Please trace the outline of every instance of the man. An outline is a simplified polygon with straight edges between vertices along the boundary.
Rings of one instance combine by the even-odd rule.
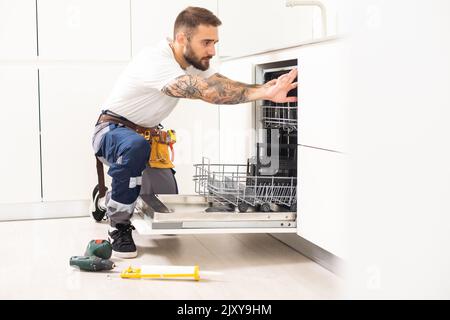
[[[179,14],[175,22],[173,40],[162,41],[158,46],[145,48],[133,59],[120,77],[112,93],[103,106],[103,114],[125,118],[140,127],[151,128],[156,126],[171,113],[180,98],[198,99],[215,104],[237,104],[257,100],[271,100],[275,102],[296,102],[296,97],[287,97],[288,92],[298,86],[293,82],[297,75],[297,69],[263,85],[250,85],[231,80],[210,69],[210,60],[216,55],[215,46],[218,41],[218,27],[222,23],[215,15],[206,9],[195,7],[188,7]],[[93,142],[93,146],[97,157],[110,166],[108,173],[112,178],[112,189],[106,196],[107,213],[111,224],[109,235],[115,257],[132,258],[138,255],[132,236],[133,227],[130,221],[140,190],[142,175],[148,161],[150,152],[149,142],[141,135],[128,127],[102,120],[102,115],[97,123]]]

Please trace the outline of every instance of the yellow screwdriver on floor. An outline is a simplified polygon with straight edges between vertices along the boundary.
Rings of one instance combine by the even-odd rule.
[[[176,266],[154,265],[144,265],[138,268],[135,268],[131,266],[122,271],[121,278],[126,279],[169,279],[192,280],[199,281],[201,275],[221,275],[222,273],[218,272],[204,271],[200,272],[199,266]]]

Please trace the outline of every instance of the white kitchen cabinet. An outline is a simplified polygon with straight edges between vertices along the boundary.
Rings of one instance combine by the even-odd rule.
[[[190,1],[186,0],[166,1],[131,0],[132,28],[132,51],[134,55],[145,46],[154,44],[168,37],[173,37],[173,28],[176,17],[182,10],[189,6],[197,6],[206,8],[217,15],[217,0],[198,0]]]
[[[303,147],[299,147],[298,152],[298,215],[297,220],[298,235],[337,256],[341,258],[347,258],[347,242],[348,208],[347,199],[348,201],[347,187],[348,181],[347,156],[342,154],[311,148]]]
[[[38,13],[39,55],[41,59],[72,60],[128,60],[130,56],[130,0],[98,0],[94,1],[82,0],[38,0]]]
[[[38,77],[37,69],[29,67],[1,67],[0,72],[0,105],[2,109],[2,124],[0,128],[0,138],[2,151],[0,159],[0,179],[2,183],[0,195],[0,204],[41,202],[39,130]],[[3,216],[0,212],[0,220]]]
[[[348,111],[349,87],[347,61],[343,41],[339,40],[311,45],[306,47],[299,51],[299,119],[300,123],[299,134],[300,144],[338,151],[348,151]]]
[[[100,112],[100,107],[111,91],[114,83],[125,66],[103,67],[73,66],[75,67],[43,67],[40,71],[42,143],[43,201],[61,201],[86,200],[90,198],[90,194],[97,181],[95,160],[91,142],[95,124]]]
[[[247,163],[247,159],[251,156],[255,155],[255,112],[253,103],[246,103],[237,105],[220,105],[220,163],[239,163],[243,164]],[[241,60],[232,60],[222,63],[220,69],[220,73],[233,80],[246,83],[254,83],[254,67],[250,60],[243,59]]]
[[[23,0],[19,1],[15,0],[0,0],[0,59],[31,59],[35,58],[37,54],[36,25],[36,13],[35,0]]]
[[[285,1],[275,0],[248,0],[244,1],[238,0],[219,0],[219,16],[223,24],[220,30],[220,56],[238,56],[267,50],[287,47],[312,38],[312,25],[313,7],[301,7],[289,8],[285,6]]]

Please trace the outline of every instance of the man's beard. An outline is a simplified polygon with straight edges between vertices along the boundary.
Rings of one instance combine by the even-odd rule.
[[[184,53],[184,57],[187,62],[191,65],[200,70],[205,71],[209,69],[210,63],[209,65],[209,60],[213,57],[209,56],[201,59],[197,58],[195,54],[189,44],[186,47],[186,52]]]

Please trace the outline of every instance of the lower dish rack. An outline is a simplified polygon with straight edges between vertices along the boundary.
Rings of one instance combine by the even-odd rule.
[[[293,177],[282,177],[249,175],[249,166],[237,164],[211,164],[209,158],[203,158],[202,163],[194,165],[195,169],[195,191],[199,194],[207,197],[209,202],[213,202],[237,207],[240,212],[245,212],[251,207],[258,211],[267,212],[274,211],[278,208],[295,212],[297,209],[296,197],[297,193],[297,178]]]

